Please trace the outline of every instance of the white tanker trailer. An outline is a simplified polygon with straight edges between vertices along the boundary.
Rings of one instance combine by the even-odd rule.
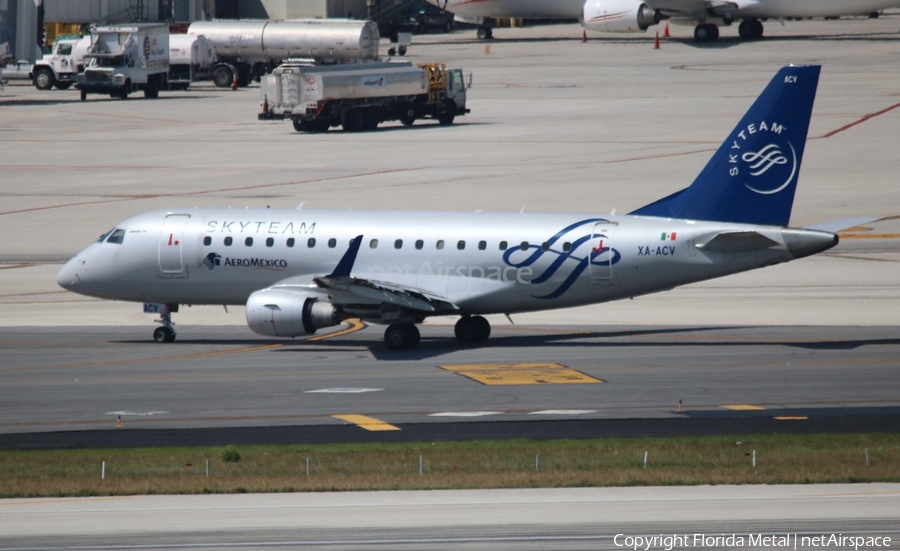
[[[373,22],[344,19],[315,19],[309,20],[274,21],[266,20],[200,21],[191,24],[187,34],[203,35],[214,45],[217,60],[213,73],[213,82],[220,87],[230,87],[235,76],[239,86],[247,86],[250,81],[270,72],[285,60],[292,58],[310,58],[319,63],[328,64],[377,60],[379,56],[379,37],[377,25]]]

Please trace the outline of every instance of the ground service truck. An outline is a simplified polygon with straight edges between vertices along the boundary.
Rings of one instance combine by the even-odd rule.
[[[48,90],[55,86],[58,90],[65,90],[75,83],[77,74],[81,72],[83,67],[83,58],[89,52],[91,45],[91,36],[75,38],[62,38],[55,41],[50,53],[44,55],[42,59],[35,63],[31,73],[32,82],[38,90]]]
[[[202,36],[183,34],[172,34],[169,38],[169,64],[168,83],[170,89],[187,89],[191,83],[201,80],[209,80],[212,76],[215,59],[215,51],[211,42]]]
[[[169,34],[168,25],[164,23],[134,23],[122,25],[97,27],[92,30],[90,51],[84,56],[84,70],[76,76],[83,102],[89,93],[102,93],[125,100],[132,91],[143,90],[145,98],[157,98],[160,89],[166,89],[169,66]]]
[[[461,68],[448,69],[444,64],[434,63],[421,64],[382,62],[324,66],[305,64],[301,62],[287,62],[261,80],[261,100],[263,107],[260,119],[290,119],[297,131],[321,132],[339,124],[347,131],[374,130],[381,122],[399,120],[405,125],[412,125],[416,119],[427,118],[437,119],[441,125],[451,125],[455,117],[470,112],[466,107],[466,87]]]
[[[213,79],[217,87],[231,87],[235,79],[239,86],[244,86],[270,72],[282,62],[292,58],[310,58],[319,63],[340,63],[378,60],[379,56],[379,37],[377,25],[373,22],[343,19],[312,19],[308,20],[275,21],[263,20],[203,21],[191,23],[187,34],[202,35],[212,42],[217,58]]]

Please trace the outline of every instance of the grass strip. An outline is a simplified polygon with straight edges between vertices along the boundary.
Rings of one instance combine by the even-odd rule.
[[[775,435],[534,441],[524,440],[390,444],[351,444],[16,451],[0,451],[0,498],[158,494],[386,490],[726,484],[784,484],[900,481],[900,434]],[[105,462],[105,478],[101,479],[101,462]],[[757,466],[751,464],[755,449]],[[211,472],[206,477],[206,460]],[[644,469],[645,451],[649,461]],[[424,469],[420,476],[420,456]]]

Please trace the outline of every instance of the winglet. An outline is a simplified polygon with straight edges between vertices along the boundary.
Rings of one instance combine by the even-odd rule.
[[[357,256],[364,235],[359,235],[352,240],[348,249],[332,273],[326,277],[330,278],[349,277]]]

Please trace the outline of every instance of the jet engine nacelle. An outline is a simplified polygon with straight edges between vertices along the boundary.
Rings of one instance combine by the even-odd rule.
[[[643,3],[633,0],[587,0],[583,8],[583,20],[582,25],[589,30],[611,32],[642,32],[652,25],[659,23],[661,19],[660,14]]]
[[[315,333],[317,329],[336,325],[342,321],[335,306],[307,293],[280,289],[264,289],[251,294],[246,305],[246,317],[248,325],[253,332],[267,336],[292,337]]]

